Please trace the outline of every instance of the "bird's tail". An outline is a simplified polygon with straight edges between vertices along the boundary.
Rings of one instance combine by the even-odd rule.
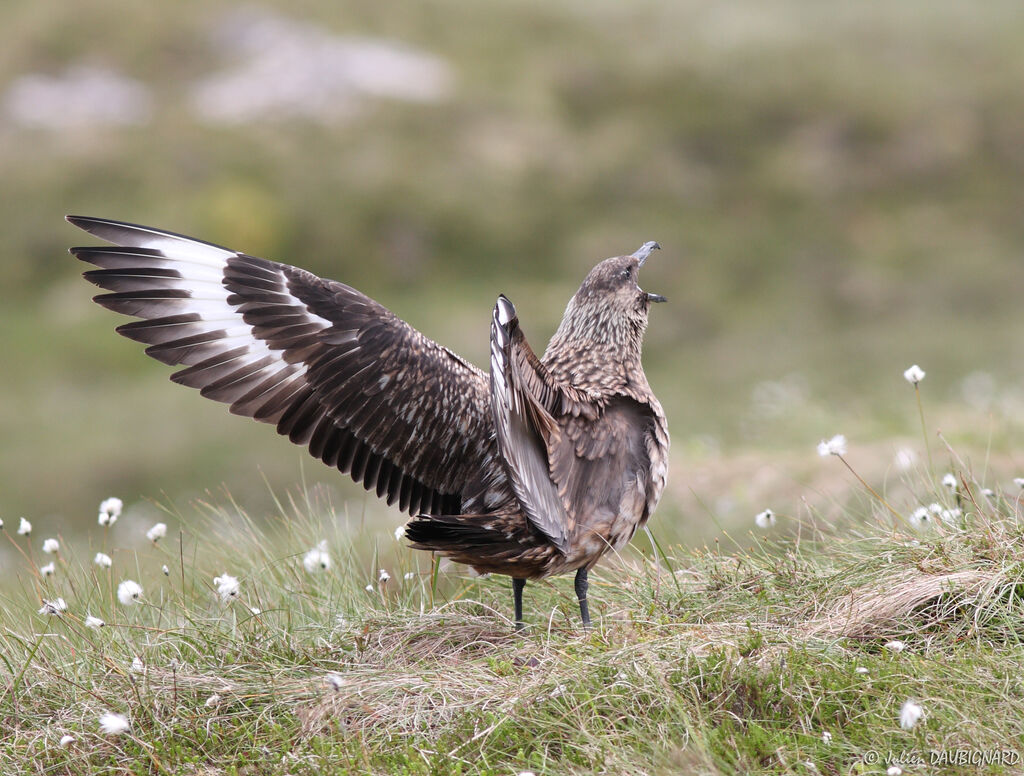
[[[412,519],[406,526],[405,536],[415,549],[434,551],[461,563],[465,563],[481,570],[487,570],[493,563],[496,569],[523,552],[523,548],[520,533],[523,529],[523,518],[517,513],[489,513],[470,515],[420,515]]]

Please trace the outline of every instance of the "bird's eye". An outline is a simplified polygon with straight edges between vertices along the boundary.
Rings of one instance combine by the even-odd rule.
[[[631,268],[627,268],[620,271],[620,276],[624,279],[629,279],[631,276]]]

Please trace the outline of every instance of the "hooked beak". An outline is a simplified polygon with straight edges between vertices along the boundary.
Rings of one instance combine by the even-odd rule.
[[[666,297],[658,294],[648,293],[646,294],[648,302],[663,303],[667,301]]]
[[[638,260],[641,267],[653,251],[662,248],[656,241],[647,241],[636,251],[631,255]]]

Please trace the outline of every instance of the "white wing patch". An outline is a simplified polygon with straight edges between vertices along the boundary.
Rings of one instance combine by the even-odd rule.
[[[73,224],[98,237],[114,244],[129,247],[145,248],[165,253],[168,258],[194,262],[211,266],[223,266],[224,259],[238,254],[225,248],[184,236],[147,227],[100,219],[69,216],[67,220]]]
[[[122,327],[122,334],[151,345],[146,352],[168,364],[188,366],[171,379],[201,389],[204,396],[231,403],[233,411],[245,414],[258,413],[260,398],[286,391],[293,394],[300,388],[307,367],[304,361],[286,361],[283,347],[256,334],[260,326],[247,319],[243,311],[247,292],[274,305],[288,320],[321,332],[332,324],[312,311],[288,289],[288,279],[279,266],[267,261],[249,279],[243,266],[228,279],[229,261],[241,258],[241,254],[211,244],[148,228],[94,219],[68,219],[99,237],[117,243],[121,248],[74,248],[76,255],[102,268],[85,274],[87,278],[113,293],[96,298],[104,306],[145,320]]]

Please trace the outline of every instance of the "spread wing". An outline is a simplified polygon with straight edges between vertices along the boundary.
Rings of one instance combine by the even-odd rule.
[[[555,383],[527,343],[518,323],[514,307],[508,299],[501,295],[495,307],[491,330],[491,403],[499,453],[504,463],[513,492],[530,522],[548,538],[561,552],[566,553],[573,524],[550,473],[549,450],[560,441],[560,429],[552,413],[582,415],[596,412],[583,396]]]
[[[149,346],[145,352],[166,364],[186,366],[171,377],[173,381],[199,389],[205,397],[231,404],[230,411],[268,423],[319,458],[411,514],[455,514],[461,511],[462,490],[492,445],[488,382],[483,372],[412,328],[378,303],[353,288],[294,267],[254,257],[164,231],[101,219],[69,217],[69,222],[117,246],[72,248],[73,255],[100,268],[84,273],[87,279],[110,292],[96,297],[98,303],[117,312],[144,319],[118,327],[118,333]]]

